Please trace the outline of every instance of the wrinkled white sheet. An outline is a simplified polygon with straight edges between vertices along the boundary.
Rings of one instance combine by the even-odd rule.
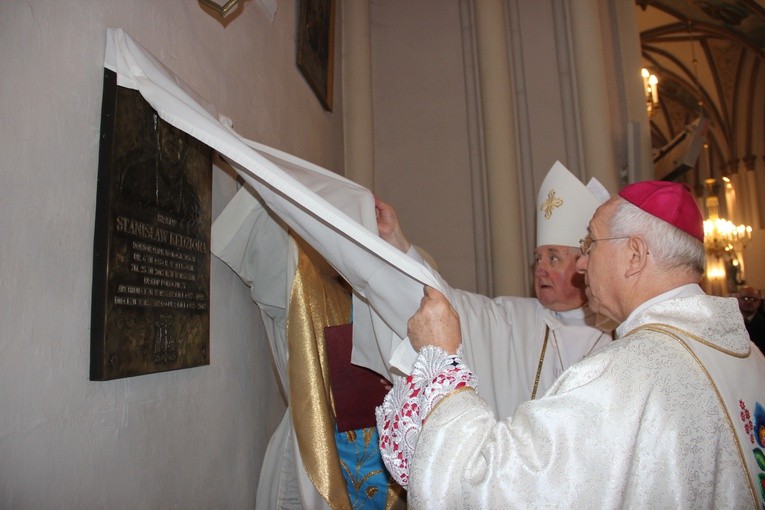
[[[407,374],[416,355],[406,339],[406,322],[419,306],[423,283],[444,291],[439,282],[426,267],[402,253],[378,237],[374,209],[374,200],[370,191],[336,174],[293,156],[242,138],[232,129],[230,120],[217,114],[215,108],[200,97],[121,29],[107,29],[105,67],[116,73],[118,85],[137,90],[164,120],[218,151],[257,192],[270,208],[333,265],[354,289],[354,326],[359,338],[375,337],[376,341],[354,346],[353,362],[389,377],[389,362]]]

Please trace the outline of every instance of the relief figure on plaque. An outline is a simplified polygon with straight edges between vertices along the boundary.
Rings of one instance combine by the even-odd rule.
[[[119,187],[120,193],[127,199],[148,208],[152,208],[179,219],[186,228],[192,229],[198,226],[202,216],[202,208],[192,186],[188,181],[185,170],[193,154],[192,139],[189,135],[161,120],[156,113],[152,111],[151,126],[145,143],[140,143],[126,154],[122,160]]]
[[[164,363],[175,360],[177,356],[177,347],[175,339],[172,321],[172,317],[168,315],[161,315],[155,324],[154,353],[154,363]]]

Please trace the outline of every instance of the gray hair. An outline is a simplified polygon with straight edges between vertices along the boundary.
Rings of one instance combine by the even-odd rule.
[[[609,224],[609,235],[613,237],[628,236],[638,236],[643,238],[648,245],[651,255],[655,257],[658,265],[664,269],[670,271],[681,269],[695,271],[699,276],[704,273],[706,258],[703,242],[666,222],[644,211],[626,200],[620,200],[616,207]]]

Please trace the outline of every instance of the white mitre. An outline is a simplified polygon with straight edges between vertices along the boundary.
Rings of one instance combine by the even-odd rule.
[[[601,183],[593,177],[586,186],[562,164],[558,160],[549,171],[540,188],[537,198],[537,246],[554,245],[578,247],[579,241],[587,235],[587,227],[597,207],[609,199],[609,193]]]

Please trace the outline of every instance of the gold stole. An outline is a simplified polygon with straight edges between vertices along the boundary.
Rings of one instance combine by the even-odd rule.
[[[289,356],[288,367],[290,386],[290,405],[293,425],[305,470],[316,489],[333,509],[352,509],[350,500],[342,472],[334,436],[335,430],[335,421],[324,332],[325,327],[350,323],[351,296],[336,274],[320,256],[298,239],[299,261],[291,290],[286,330]],[[387,493],[386,508],[405,508],[405,492],[397,485],[389,483]]]

